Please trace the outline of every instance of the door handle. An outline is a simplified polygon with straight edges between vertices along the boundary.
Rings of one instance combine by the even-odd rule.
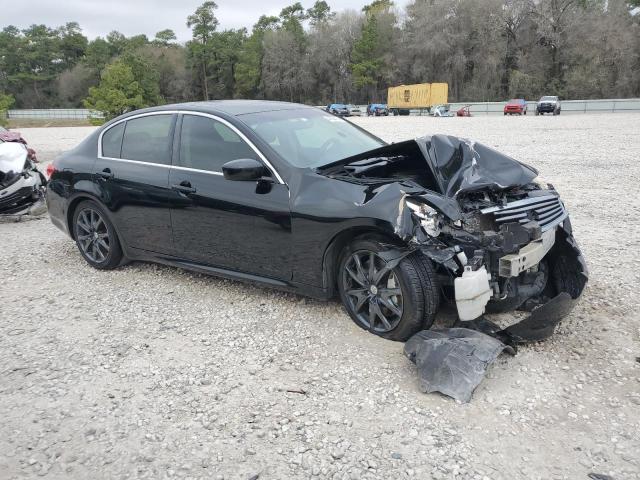
[[[114,175],[109,168],[106,168],[96,174],[104,180],[111,179],[115,176]]]
[[[172,184],[172,189],[178,192],[185,194],[191,194],[196,193],[196,189],[192,187],[190,182],[186,181],[184,181],[179,184],[173,185]]]

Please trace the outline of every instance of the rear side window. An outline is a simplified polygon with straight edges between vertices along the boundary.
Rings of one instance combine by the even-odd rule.
[[[207,117],[191,115],[184,115],[182,123],[179,166],[221,173],[223,164],[231,160],[251,158],[258,159],[254,150],[236,133],[223,123]]]
[[[120,158],[123,135],[125,127],[125,123],[123,122],[111,128],[104,133],[102,139],[102,156],[112,158]]]
[[[124,136],[122,143],[122,151],[121,158],[123,159],[168,165],[171,163],[171,146],[173,114],[167,114],[165,115],[154,115],[128,120],[125,127]]]

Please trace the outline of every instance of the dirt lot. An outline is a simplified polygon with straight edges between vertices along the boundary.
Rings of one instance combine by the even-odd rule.
[[[562,194],[591,271],[591,280],[580,305],[547,342],[522,348],[516,357],[501,356],[468,405],[462,405],[440,395],[420,393],[415,369],[402,354],[402,345],[377,338],[357,328],[335,302],[326,303],[154,265],[134,264],[113,272],[99,272],[85,265],[72,242],[45,219],[14,224],[0,224],[0,478],[162,478],[289,479],[294,478],[375,479],[586,479],[590,471],[610,475],[616,480],[640,478],[640,260],[637,255],[640,245],[640,114],[604,114],[551,117],[397,118],[362,118],[355,121],[391,142],[434,132],[458,134],[485,142],[539,168]],[[80,141],[91,128],[22,130],[45,161]]]

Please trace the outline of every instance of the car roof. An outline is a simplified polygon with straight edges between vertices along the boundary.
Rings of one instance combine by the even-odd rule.
[[[315,107],[313,107],[301,104],[286,102],[259,100],[216,100],[212,101],[206,101],[182,103],[165,105],[138,110],[128,113],[133,114],[139,114],[149,112],[172,110],[184,110],[215,114],[224,114],[234,116],[257,113],[306,108],[311,109]]]

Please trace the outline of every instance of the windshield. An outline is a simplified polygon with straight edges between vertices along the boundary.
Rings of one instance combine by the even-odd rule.
[[[541,99],[541,101],[556,101],[557,99],[557,97],[553,96],[543,96]]]
[[[326,113],[320,110],[305,108],[306,109],[285,110],[242,115],[238,117],[246,124],[264,141],[289,163],[297,167],[308,167],[313,168],[328,164],[382,146],[384,142],[352,124],[338,117]]]

